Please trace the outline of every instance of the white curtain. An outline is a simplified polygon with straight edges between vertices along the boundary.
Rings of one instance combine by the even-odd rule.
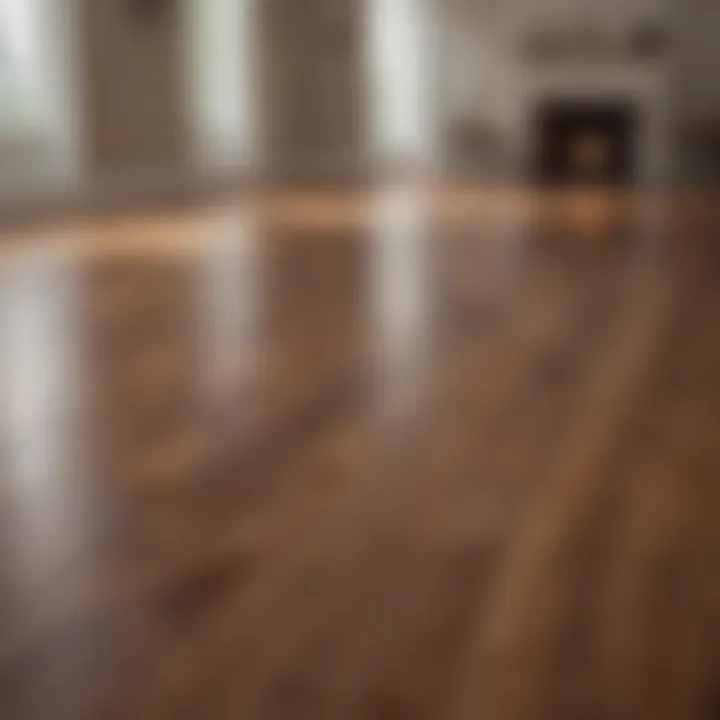
[[[25,189],[24,182],[28,181],[35,190],[44,187],[46,183],[66,185],[71,178],[79,175],[81,158],[78,97],[76,90],[77,75],[74,60],[76,49],[74,0],[0,0],[0,185]]]
[[[368,0],[367,46],[369,71],[369,127],[371,152],[375,157],[397,159],[430,160],[434,152],[435,138],[434,68],[435,40],[433,33],[433,0]]]
[[[257,149],[254,80],[256,76],[257,54],[254,49],[256,0],[188,0],[187,25],[189,32],[189,53],[190,99],[192,114],[195,120],[195,135],[199,161],[202,165],[224,169],[242,166],[253,162]]]
[[[37,0],[0,0],[0,129],[27,127],[38,122],[40,115],[41,77],[38,64],[40,40],[38,29]]]

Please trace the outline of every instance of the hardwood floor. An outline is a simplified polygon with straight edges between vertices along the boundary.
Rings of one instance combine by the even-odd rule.
[[[720,208],[713,195],[495,192],[470,188],[390,188],[361,195],[287,193],[160,213],[63,223],[6,235],[0,251],[0,716],[4,720],[276,719],[713,720],[720,715]]]

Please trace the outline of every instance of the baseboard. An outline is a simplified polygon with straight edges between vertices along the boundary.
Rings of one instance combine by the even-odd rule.
[[[223,190],[241,189],[253,181],[247,171],[237,171],[211,174],[189,171],[177,171],[169,173],[143,173],[105,178],[83,186],[74,185],[68,182],[39,182],[26,188],[0,194],[0,225],[5,226],[78,215],[84,216],[117,212],[151,207],[199,202]]]

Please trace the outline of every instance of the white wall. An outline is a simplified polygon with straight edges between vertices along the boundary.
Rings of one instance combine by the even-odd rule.
[[[610,64],[605,68],[585,68],[575,63],[556,72],[540,70],[522,58],[522,40],[529,29],[571,29],[585,22],[601,27],[611,37],[620,38],[642,17],[668,16],[668,0],[513,0],[449,0],[445,6],[444,36],[445,118],[445,130],[450,132],[455,122],[471,120],[496,132],[503,143],[508,171],[522,173],[528,159],[528,115],[532,105],[544,92],[589,93],[627,93],[636,98],[650,117],[651,132],[646,136],[655,148],[644,148],[648,175],[665,174],[669,155],[668,99],[665,84],[669,78],[666,66],[641,70]]]

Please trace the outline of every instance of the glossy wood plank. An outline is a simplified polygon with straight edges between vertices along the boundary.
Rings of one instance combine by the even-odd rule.
[[[2,720],[305,718],[317,719],[711,720],[720,714],[720,385],[720,207],[712,195],[669,193],[544,193],[452,187],[393,187],[361,193],[279,193],[142,215],[60,223],[8,233],[0,247],[0,712]]]

